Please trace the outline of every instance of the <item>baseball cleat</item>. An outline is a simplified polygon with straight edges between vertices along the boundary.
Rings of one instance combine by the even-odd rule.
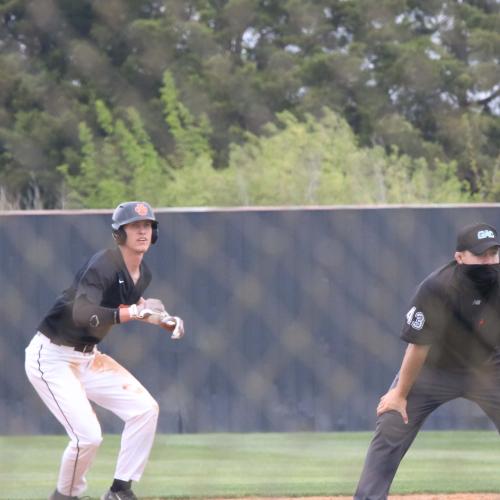
[[[70,496],[62,494],[56,489],[50,496],[48,500],[79,500],[78,497],[74,496]]]
[[[138,499],[132,490],[123,490],[116,492],[114,492],[110,490],[108,490],[101,498],[101,500],[138,500]]]

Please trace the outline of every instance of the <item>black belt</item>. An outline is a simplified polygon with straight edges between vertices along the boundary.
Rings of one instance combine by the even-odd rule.
[[[76,345],[68,341],[66,341],[59,339],[55,339],[47,336],[47,338],[49,338],[50,342],[56,345],[70,347],[74,349],[76,351],[84,353],[92,353],[96,344],[91,343],[85,344],[80,344]]]

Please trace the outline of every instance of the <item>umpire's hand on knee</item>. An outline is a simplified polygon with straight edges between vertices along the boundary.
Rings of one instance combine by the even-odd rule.
[[[401,416],[405,424],[409,423],[408,422],[408,417],[406,409],[407,404],[407,400],[398,393],[396,389],[390,389],[387,393],[380,398],[380,401],[377,407],[377,417],[389,411],[397,411]]]

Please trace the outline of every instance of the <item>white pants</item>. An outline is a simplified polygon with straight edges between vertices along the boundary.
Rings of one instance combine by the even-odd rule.
[[[62,457],[57,487],[60,493],[71,496],[79,496],[86,488],[85,476],[91,465],[102,439],[101,428],[90,401],[114,413],[125,422],[114,478],[126,481],[140,479],[146,464],[153,443],[159,411],[158,404],[140,382],[118,363],[110,357],[99,352],[96,347],[92,353],[81,353],[69,347],[55,345],[43,334],[37,333],[26,349],[25,367],[28,378],[45,404],[63,426],[71,439]]]

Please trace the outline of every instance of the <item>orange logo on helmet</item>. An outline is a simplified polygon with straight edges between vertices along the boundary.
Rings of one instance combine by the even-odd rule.
[[[134,209],[140,216],[146,216],[148,213],[148,208],[142,203],[140,203],[136,205]]]

